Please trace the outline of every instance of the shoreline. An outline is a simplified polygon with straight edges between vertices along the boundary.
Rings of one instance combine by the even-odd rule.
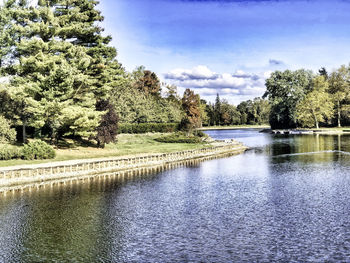
[[[0,193],[5,193],[11,191],[15,191],[39,187],[49,184],[58,184],[66,181],[79,180],[89,177],[89,178],[97,176],[102,173],[124,171],[131,171],[135,169],[151,167],[189,160],[207,157],[215,157],[226,153],[235,154],[239,154],[249,149],[241,143],[234,141],[224,145],[208,147],[202,149],[182,151],[170,153],[154,154],[150,154],[133,157],[97,158],[99,159],[85,159],[26,165],[19,166],[5,167],[0,168]]]
[[[197,130],[205,131],[208,130],[229,130],[246,129],[270,129],[270,126],[268,125],[248,125],[246,126],[211,126],[198,128]]]
[[[301,129],[295,128],[297,129],[264,129],[259,132],[272,134],[289,135],[298,135],[303,134],[308,135],[306,134],[313,135],[339,135],[350,134],[350,129],[348,128],[343,128],[317,129],[305,129],[299,128]]]

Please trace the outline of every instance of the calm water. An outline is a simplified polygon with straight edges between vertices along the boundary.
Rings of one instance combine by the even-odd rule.
[[[84,183],[43,189],[14,195],[0,196],[0,262],[275,262],[350,262],[350,136],[320,136],[312,135],[278,136],[260,134],[255,130],[225,131],[207,131],[211,136],[217,138],[236,138],[253,148],[245,154],[186,165],[174,169],[138,175],[96,180]]]

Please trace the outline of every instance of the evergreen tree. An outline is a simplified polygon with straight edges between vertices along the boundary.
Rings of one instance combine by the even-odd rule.
[[[27,125],[39,127],[45,126],[49,128],[52,137],[57,139],[66,133],[81,136],[90,136],[94,134],[103,114],[95,108],[96,102],[107,97],[119,68],[115,59],[116,53],[115,48],[109,47],[110,37],[103,37],[100,33],[104,30],[98,26],[96,22],[101,22],[103,18],[99,11],[95,9],[98,2],[89,0],[60,0],[54,1],[40,0],[35,8],[29,7],[26,1],[20,1],[16,7],[11,8],[11,17],[15,31],[11,39],[16,42],[16,49],[11,51],[17,60],[6,68],[10,75],[11,84],[8,89],[9,97],[18,104],[17,116],[23,126],[23,136],[25,140],[25,129]]]
[[[214,119],[215,125],[220,125],[221,120],[220,115],[221,117],[221,103],[220,98],[218,92],[217,94],[214,106]]]

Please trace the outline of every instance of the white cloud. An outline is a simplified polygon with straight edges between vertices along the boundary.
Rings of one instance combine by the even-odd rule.
[[[242,70],[238,70],[233,73],[225,73],[219,74],[210,70],[207,66],[198,66],[191,69],[181,69],[181,68],[172,70],[168,73],[164,74],[165,79],[166,79],[179,87],[181,91],[187,88],[192,89],[203,97],[209,98],[210,101],[217,93],[232,102],[238,102],[246,99],[247,97],[252,98],[262,96],[265,91],[265,80],[270,76],[271,72],[264,72],[257,74],[248,73]]]
[[[175,69],[165,74],[165,78],[167,79],[182,80],[180,81],[191,80],[202,80],[215,79],[219,76],[216,73],[211,71],[208,67],[203,65],[200,65],[190,70],[184,69],[178,68],[180,69]]]

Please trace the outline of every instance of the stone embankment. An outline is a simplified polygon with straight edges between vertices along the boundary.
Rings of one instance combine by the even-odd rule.
[[[220,145],[196,150],[192,150],[170,153],[161,154],[143,155],[131,157],[120,157],[100,159],[76,160],[60,162],[56,162],[34,165],[26,165],[0,168],[0,192],[4,192],[24,189],[33,187],[37,187],[44,184],[50,184],[62,182],[69,180],[78,180],[87,176],[91,177],[96,176],[102,173],[131,170],[144,167],[150,167],[158,165],[165,165],[171,163],[193,159],[220,155],[226,153],[243,153],[247,148],[243,144],[233,141],[220,143]]]

